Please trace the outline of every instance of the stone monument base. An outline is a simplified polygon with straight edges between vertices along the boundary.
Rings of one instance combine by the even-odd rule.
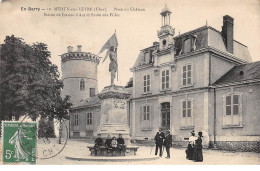
[[[102,139],[106,139],[108,135],[114,136],[118,138],[120,133],[121,134],[125,141],[126,145],[131,143],[130,142],[130,129],[128,123],[129,123],[127,113],[127,99],[128,99],[130,95],[124,88],[125,87],[119,86],[114,85],[112,86],[108,86],[103,89],[98,95],[98,96],[101,100],[101,110],[100,125],[99,125],[97,130],[97,134],[101,134]]]
[[[97,134],[101,134],[101,138],[106,139],[109,134],[112,138],[114,136],[118,138],[120,133],[121,135],[122,133],[122,137],[124,138],[126,145],[129,144],[130,144],[130,131],[129,126],[117,124],[104,124],[100,126],[99,126],[97,130]]]

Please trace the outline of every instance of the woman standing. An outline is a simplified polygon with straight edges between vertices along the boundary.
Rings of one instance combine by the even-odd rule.
[[[189,137],[189,141],[186,152],[186,157],[188,160],[192,160],[193,158],[194,149],[195,141],[196,139],[194,130],[191,132],[191,136]]]
[[[199,135],[197,140],[195,140],[194,152],[193,156],[193,160],[196,162],[202,162],[203,160],[202,147],[203,149],[202,144],[202,139],[203,135],[202,137],[202,132],[198,132],[198,136]]]

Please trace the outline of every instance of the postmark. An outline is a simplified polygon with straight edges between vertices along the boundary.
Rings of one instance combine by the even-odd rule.
[[[3,145],[2,149],[2,155],[3,163],[21,163],[36,164],[37,141],[37,122],[29,122],[25,124],[20,122],[12,121],[3,121],[2,124],[3,131],[2,144]]]
[[[36,122],[38,122],[38,126],[36,130],[37,134],[37,155],[33,157],[40,159],[49,159],[54,157],[61,153],[65,147],[67,143],[68,137],[68,131],[67,126],[64,120],[62,120],[50,119],[48,115],[44,115],[41,119]],[[30,120],[29,116],[25,116],[22,120],[23,124],[27,125],[29,119]],[[22,144],[22,148],[26,149],[24,151],[27,152],[26,150],[27,146]],[[26,154],[30,155],[30,152]]]

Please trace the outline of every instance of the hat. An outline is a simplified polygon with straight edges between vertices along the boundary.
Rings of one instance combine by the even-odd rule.
[[[198,134],[200,137],[204,137],[202,135],[202,132],[198,132]]]
[[[192,130],[191,135],[194,136],[195,134],[194,130]]]

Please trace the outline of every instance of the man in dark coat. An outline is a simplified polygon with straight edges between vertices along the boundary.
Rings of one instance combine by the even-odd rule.
[[[169,159],[170,157],[170,148],[172,145],[172,135],[171,135],[169,130],[166,131],[166,136],[164,141],[164,145],[166,149],[167,155],[167,157],[165,158]]]
[[[110,135],[109,134],[105,142],[105,146],[108,148],[112,147],[111,146],[111,143],[112,139]]]
[[[117,145],[121,152],[124,151],[125,151],[126,148],[124,139],[122,138],[122,134],[119,134],[119,138],[117,138]]]
[[[158,147],[160,150],[160,154],[159,154],[161,158],[162,154],[162,150],[163,140],[165,137],[164,133],[162,132],[162,128],[159,128],[159,132],[157,132],[155,138],[154,137],[156,146],[155,153],[156,156],[158,152]]]
[[[97,155],[97,150],[98,152],[99,147],[103,145],[103,141],[101,137],[101,134],[98,134],[96,139],[95,140],[94,151],[95,149],[95,155]]]

